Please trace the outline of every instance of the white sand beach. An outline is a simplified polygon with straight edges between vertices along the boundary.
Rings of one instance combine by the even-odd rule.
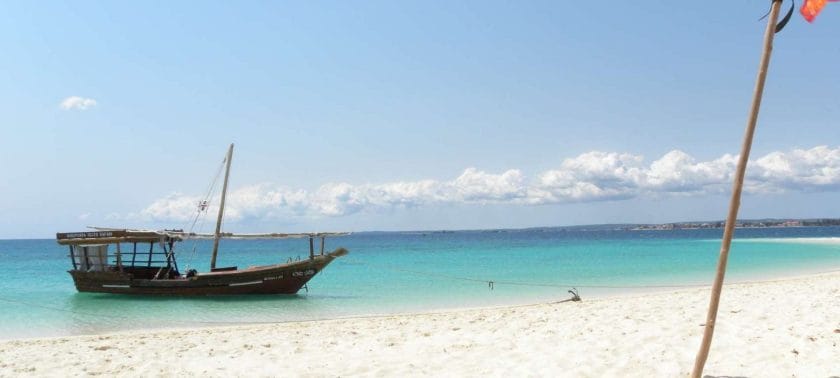
[[[324,377],[347,376],[507,376],[612,376],[667,377],[689,375],[701,338],[709,296],[708,288],[588,300],[573,302],[446,312],[244,326],[139,332],[10,341],[0,342],[0,376],[56,376],[79,375],[129,376],[301,376]],[[724,290],[716,332],[705,374],[712,376],[771,376],[822,377],[840,374],[840,272],[772,281],[727,285]]]

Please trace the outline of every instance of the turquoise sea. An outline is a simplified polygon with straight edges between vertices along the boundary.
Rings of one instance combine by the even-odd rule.
[[[308,290],[293,296],[258,296],[186,298],[161,298],[77,293],[66,270],[70,267],[67,249],[50,240],[0,240],[0,339],[86,334],[149,328],[171,328],[248,323],[276,322],[528,303],[566,299],[570,288],[577,287],[583,299],[625,292],[671,289],[686,285],[707,285],[711,282],[718,255],[721,230],[634,231],[587,228],[438,232],[360,233],[328,240],[327,250],[344,245],[351,254],[335,261],[309,283]],[[840,269],[840,227],[815,227],[809,228],[737,229],[726,282],[766,279]],[[245,266],[281,262],[309,254],[307,240],[223,240],[218,264]],[[208,241],[184,241],[176,249],[181,271],[191,268],[207,270],[210,246]]]

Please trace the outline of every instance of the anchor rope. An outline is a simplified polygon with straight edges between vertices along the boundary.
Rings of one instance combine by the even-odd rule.
[[[657,288],[694,288],[711,286],[708,284],[643,284],[634,285],[630,284],[624,285],[588,284],[560,283],[533,282],[505,280],[489,279],[461,276],[439,273],[407,269],[391,265],[379,264],[373,264],[346,257],[342,259],[344,263],[352,265],[358,265],[382,269],[419,276],[423,276],[448,279],[458,281],[482,283],[492,290],[497,285],[544,287],[567,288],[571,287],[584,288],[613,289],[634,289]],[[780,282],[790,280],[791,278],[785,279],[760,280],[732,282],[728,284],[765,283]],[[814,274],[822,274],[840,272],[840,269],[834,270],[822,271]]]
[[[126,320],[139,320],[134,317],[112,314],[102,314],[75,310],[51,306],[0,296],[0,301],[24,306],[40,308],[52,311],[70,313],[82,316]],[[184,320],[179,320],[169,319],[167,323],[190,325],[198,324],[209,325],[220,325],[277,324],[295,322],[302,322],[298,320],[241,321]],[[572,285],[530,283],[514,281],[493,281],[423,272],[401,269],[400,272],[411,273],[418,273],[436,277],[483,283],[493,282],[493,285],[500,283],[509,285],[567,287]],[[670,288],[681,287],[696,287],[709,286],[708,284],[702,285],[661,285],[649,286],[639,285],[617,286],[595,285],[577,285],[577,287],[592,288],[592,287],[627,288],[666,287]],[[791,277],[787,278],[733,282],[725,285],[744,284],[753,284],[783,282],[799,279],[799,277]],[[379,315],[361,315],[357,316],[339,317],[339,319],[350,319],[374,317]],[[840,269],[835,269],[813,273],[813,275],[819,275],[840,272]],[[542,303],[517,305],[511,307],[525,307],[538,305]],[[571,300],[560,300],[546,303],[563,303]],[[307,321],[325,320],[324,319],[311,319]],[[377,266],[363,263],[362,265]],[[434,314],[438,312],[425,313]]]

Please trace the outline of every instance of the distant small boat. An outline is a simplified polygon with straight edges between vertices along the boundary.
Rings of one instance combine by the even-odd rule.
[[[57,244],[69,246],[72,269],[68,271],[72,277],[78,291],[85,292],[174,296],[199,295],[279,294],[295,294],[312,278],[336,258],[349,253],[343,248],[338,248],[331,252],[324,253],[325,241],[327,237],[347,235],[349,233],[289,233],[243,234],[221,233],[221,227],[233,148],[232,143],[225,158],[225,176],[215,234],[202,234],[173,230],[154,231],[106,228],[97,228],[89,232],[57,233]],[[248,239],[277,239],[300,238],[309,239],[309,258],[296,261],[239,269],[235,267],[215,267],[219,243],[221,238]],[[177,243],[187,239],[203,239],[213,239],[213,248],[209,272],[197,272],[193,270],[183,273],[179,271],[174,250]],[[320,239],[320,251],[315,253],[314,239]],[[206,210],[207,202],[202,202],[199,206]]]

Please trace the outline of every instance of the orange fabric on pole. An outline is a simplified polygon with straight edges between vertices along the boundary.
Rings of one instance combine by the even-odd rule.
[[[805,19],[809,22],[813,22],[817,15],[818,15],[828,2],[835,2],[839,0],[804,0],[802,7],[800,8],[800,12]]]

